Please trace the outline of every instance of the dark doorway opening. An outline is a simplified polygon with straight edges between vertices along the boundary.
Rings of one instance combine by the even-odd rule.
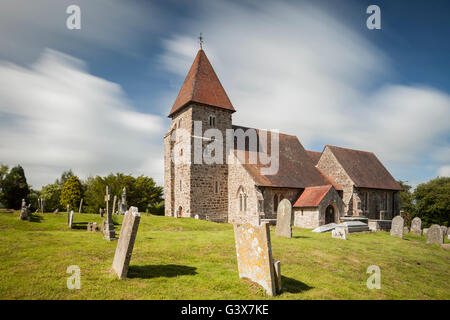
[[[325,213],[325,224],[327,224],[335,222],[335,216],[334,207],[331,205],[330,205],[326,208]]]

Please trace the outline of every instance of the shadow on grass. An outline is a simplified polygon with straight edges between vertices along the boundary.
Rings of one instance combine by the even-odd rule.
[[[138,278],[147,279],[161,277],[174,277],[182,275],[196,275],[197,273],[195,267],[186,266],[182,265],[176,265],[171,264],[167,265],[157,265],[135,266],[130,266],[129,268],[127,278]]]
[[[312,237],[304,236],[294,236],[291,238],[300,239],[310,238]]]
[[[309,290],[313,288],[302,282],[295,279],[283,276],[282,277],[282,292],[297,293],[301,293],[301,292]]]
[[[72,229],[82,229],[87,230],[87,226],[88,222],[73,222],[72,225]]]
[[[40,223],[43,219],[43,217],[39,215],[30,214],[30,216],[29,221],[31,222],[35,222]]]

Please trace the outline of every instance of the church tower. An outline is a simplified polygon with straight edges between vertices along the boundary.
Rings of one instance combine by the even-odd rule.
[[[228,217],[228,166],[226,162],[225,137],[227,129],[232,129],[232,114],[235,110],[220,82],[204,51],[200,49],[197,54],[169,114],[172,121],[171,125],[164,138],[164,178],[165,216],[189,217],[221,222],[226,222]],[[222,163],[208,163],[202,158],[215,138],[208,135],[207,129],[215,129],[221,132],[223,138]],[[194,157],[194,149],[198,150]],[[198,156],[200,147],[200,162]]]

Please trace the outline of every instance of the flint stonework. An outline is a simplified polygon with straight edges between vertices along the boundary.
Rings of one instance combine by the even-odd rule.
[[[392,221],[392,227],[391,225],[390,235],[398,237],[402,239],[403,237],[404,219],[400,216],[396,216]]]
[[[428,227],[427,235],[427,239],[426,243],[429,244],[443,244],[444,237],[443,234],[442,229],[439,225],[435,224],[433,224],[429,229]]]
[[[293,219],[292,210],[292,206],[289,200],[284,199],[278,204],[277,213],[277,222],[275,232],[276,236],[281,236],[289,238],[292,238],[292,229]]]
[[[421,236],[422,236],[422,230],[421,225],[422,223],[420,218],[418,217],[416,217],[412,220],[411,225],[411,232],[416,235]]]
[[[245,278],[258,284],[263,287],[268,295],[272,296],[276,295],[277,289],[275,269],[274,262],[272,258],[269,224],[266,221],[259,225],[254,225],[249,223],[241,224],[235,224],[234,227],[235,240],[238,268],[240,278]],[[281,275],[279,275],[280,280],[281,282]]]
[[[129,211],[125,215],[121,229],[112,267],[117,274],[119,279],[123,278],[127,276],[128,269],[131,258],[134,245],[139,225],[140,219],[140,215],[136,207],[131,207]]]

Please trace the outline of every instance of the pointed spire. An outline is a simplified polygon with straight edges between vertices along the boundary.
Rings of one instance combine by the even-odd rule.
[[[197,54],[180,90],[176,100],[169,114],[169,118],[177,111],[184,107],[190,102],[194,102],[225,109],[235,113],[235,110],[229,99],[218,78],[205,53],[201,48]]]

